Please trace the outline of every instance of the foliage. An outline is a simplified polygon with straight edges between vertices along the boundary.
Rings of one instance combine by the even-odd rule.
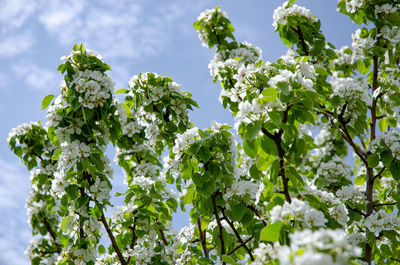
[[[48,108],[46,128],[39,123],[25,124],[13,130],[8,140],[11,149],[31,171],[31,191],[27,204],[29,219],[35,238],[26,251],[33,264],[371,264],[398,264],[400,260],[399,226],[400,133],[398,129],[400,84],[400,7],[398,2],[387,0],[339,0],[337,9],[362,27],[354,33],[352,46],[339,49],[326,40],[320,28],[321,22],[308,9],[297,6],[292,0],[275,9],[273,26],[289,51],[274,63],[262,61],[260,49],[246,42],[237,42],[233,34],[234,30],[225,12],[219,7],[202,13],[194,25],[204,46],[214,49],[214,57],[209,66],[213,80],[222,86],[220,100],[224,107],[230,109],[235,119],[234,127],[215,122],[208,129],[199,129],[189,122],[188,112],[198,105],[173,79],[152,73],[141,73],[132,77],[127,88],[116,91],[126,96],[122,103],[114,97],[113,84],[105,72],[112,69],[95,53],[77,44],[58,68],[65,80],[59,96],[48,95],[42,102],[42,109]],[[116,161],[125,171],[127,190],[123,193],[124,205],[118,207],[111,217],[106,217],[104,211],[110,204],[112,169],[104,150],[109,143],[117,147]],[[171,213],[177,211],[178,205],[184,211],[190,205],[190,224],[177,232],[170,229]],[[106,247],[100,244],[103,226],[111,244]],[[168,188],[167,184],[175,184],[178,194]],[[349,163],[349,153],[355,157],[354,163]]]

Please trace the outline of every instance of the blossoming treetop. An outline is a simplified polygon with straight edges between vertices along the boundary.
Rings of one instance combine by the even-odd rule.
[[[211,128],[200,130],[188,121],[188,112],[198,105],[172,79],[152,73],[141,73],[132,77],[126,89],[116,90],[126,97],[121,103],[114,96],[113,83],[106,73],[110,68],[98,54],[77,45],[58,68],[65,80],[59,96],[47,96],[43,101],[43,109],[48,107],[46,128],[39,123],[24,124],[10,132],[9,143],[12,151],[22,159],[31,172],[31,192],[26,204],[34,236],[41,234],[32,240],[27,252],[33,264],[370,264],[396,264],[400,261],[399,228],[400,133],[397,128],[399,115],[400,6],[398,2],[390,0],[339,0],[337,9],[360,25],[369,24],[354,32],[352,46],[339,49],[326,40],[320,28],[320,21],[308,9],[298,6],[291,0],[274,10],[274,26],[289,51],[274,63],[262,61],[260,49],[246,42],[237,42],[233,34],[234,29],[224,11],[219,8],[204,11],[194,25],[204,46],[214,48],[215,54],[209,66],[212,78],[222,86],[220,100],[224,107],[230,109],[235,119],[234,130],[230,126],[214,122]],[[104,152],[109,142],[118,148],[115,160],[125,171],[127,190],[123,193],[124,203],[109,217],[104,214],[110,203],[112,168]],[[170,228],[171,214],[179,206],[184,211],[187,204],[191,207],[189,225],[176,232]],[[103,227],[111,244],[105,248],[100,242]],[[350,165],[347,159],[350,151],[356,160]],[[168,188],[167,184],[175,184],[178,194]],[[233,130],[240,136],[239,143]],[[320,132],[314,138],[312,132]]]

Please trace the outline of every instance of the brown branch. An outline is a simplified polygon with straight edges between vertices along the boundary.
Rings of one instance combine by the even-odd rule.
[[[339,125],[339,126],[333,122],[334,117],[335,118],[333,113],[328,110],[326,110],[324,105],[320,105],[320,107],[325,110],[319,113],[325,116],[330,122],[332,128],[334,128],[339,129],[339,130],[343,137],[346,141],[352,147],[354,151],[363,162],[366,166],[367,164],[366,152],[357,145],[354,142],[347,129],[346,123],[348,122],[344,121],[343,116],[340,117],[340,114],[338,119],[340,124]],[[343,109],[342,107],[342,111],[343,113]]]
[[[204,254],[205,257],[208,258],[209,258],[209,253],[208,249],[206,245],[206,231],[202,231],[201,226],[201,221],[199,217],[197,220],[197,225],[199,230],[200,240]]]
[[[136,242],[137,237],[136,234],[136,223],[137,219],[138,218],[134,217],[134,222],[133,226],[129,226],[129,227],[132,231],[132,238],[130,246],[131,249],[133,249]],[[128,258],[128,259],[126,263],[129,264],[130,260],[131,260],[131,256],[129,257]],[[136,210],[132,213],[135,214]]]
[[[374,180],[379,177],[380,177],[382,173],[386,170],[386,166],[385,166],[373,177],[373,181]]]
[[[262,130],[263,134],[270,138],[270,139],[275,140],[276,138],[276,136],[271,134],[272,133],[268,133],[270,132],[264,128],[260,129]]]
[[[372,205],[375,207],[384,206],[395,205],[398,203],[396,202],[391,202],[389,203],[382,203]]]
[[[253,211],[256,215],[263,223],[266,227],[267,224],[266,221],[262,219],[262,218],[261,216],[255,208],[256,207],[251,206],[253,205],[248,205],[247,208]]]
[[[84,234],[83,226],[84,222],[82,217],[81,214],[77,214],[79,215],[79,236],[80,238],[84,238],[85,237]],[[81,198],[84,198],[85,196],[85,192],[83,187],[79,187],[80,195]]]
[[[287,121],[288,117],[288,113],[290,109],[291,109],[293,105],[292,104],[288,104],[283,114],[282,124],[283,123],[284,125]]]
[[[364,150],[366,150],[367,149],[366,145],[362,139],[360,135],[361,134],[357,134],[357,138],[358,137],[361,144]]]
[[[126,265],[128,264],[125,260],[118,246],[110,228],[105,218],[103,211],[100,219],[103,224],[110,239],[114,250],[116,251],[118,258],[122,265]]]
[[[161,237],[162,240],[165,246],[168,246],[169,245],[164,233],[165,232],[161,229],[159,229],[159,230]]]
[[[238,240],[245,249],[249,255],[251,259],[251,261],[253,261],[255,260],[253,255],[252,254],[252,253],[245,243],[244,242],[231,220],[225,215],[224,211],[220,206],[219,208],[220,210],[223,215],[224,218],[227,222],[233,231]]]
[[[55,233],[49,223],[46,217],[44,217],[42,221],[49,233],[54,242],[55,246],[57,247],[57,251],[53,251],[59,253],[61,252],[61,245],[59,245],[56,241],[57,237]]]
[[[355,208],[353,208],[347,204],[346,203],[346,207],[350,210],[354,212],[356,212],[360,214],[365,217],[367,217],[366,214],[359,210]]]
[[[375,178],[374,174],[374,170],[372,168],[368,168],[368,164],[366,164],[367,170],[367,180],[366,191],[365,191],[368,203],[367,202],[367,206],[366,217],[370,216],[373,212],[374,208],[373,199],[373,191]],[[376,113],[377,99],[373,98],[371,106],[371,121],[370,142],[376,139]],[[372,91],[372,96],[378,87],[378,65],[379,61],[377,56],[373,56],[373,68]],[[372,248],[368,242],[365,246],[364,262],[365,261],[370,265],[372,264]],[[375,237],[373,233],[370,232],[367,227],[367,235],[371,233],[373,237]],[[379,43],[379,38],[375,44],[378,45]],[[369,153],[367,157],[368,160]],[[379,29],[378,32],[379,34]]]
[[[300,26],[299,26],[296,28],[292,26],[290,27],[297,33],[299,37],[300,43],[302,50],[305,54],[307,56],[309,56],[309,52],[302,32]]]
[[[348,131],[346,125],[342,126],[344,127],[340,127],[340,131],[345,140],[347,141],[359,157],[363,162],[366,166],[368,164],[366,156],[365,151],[355,144]]]
[[[370,141],[372,142],[375,139],[376,135],[376,122],[377,118],[376,113],[377,99],[373,99],[372,101],[371,110],[371,137]],[[374,67],[373,70],[372,91],[372,95],[375,92],[378,87],[378,57],[374,55],[373,60]]]
[[[282,179],[282,181],[284,192],[283,190],[286,200],[290,203],[291,203],[291,199],[289,191],[288,184],[289,179],[286,176],[285,168],[284,167],[285,153],[282,147],[282,141],[283,129],[281,128],[278,133],[276,133],[273,135],[270,133],[264,128],[262,128],[262,132],[268,137],[274,141],[278,151],[279,159],[280,157],[279,164],[280,168],[279,175]],[[287,121],[289,111],[293,105],[289,104],[286,108],[283,114],[283,116],[282,123],[286,123]]]
[[[341,112],[338,116],[338,120],[341,125],[340,130],[346,141],[351,145],[353,149],[362,160],[367,167],[368,162],[367,164],[366,152],[359,147],[359,146],[354,143],[353,139],[350,135],[347,129],[347,125],[348,121],[345,121],[344,118],[344,114],[347,107],[347,103],[343,105]]]
[[[218,193],[214,193],[211,197],[213,208],[214,214],[216,218],[217,223],[219,231],[219,237],[221,244],[221,256],[225,254],[225,245],[223,235],[223,228],[221,223],[220,218],[218,214],[218,210],[216,204],[215,198],[217,194]],[[226,265],[227,264],[223,261],[222,265]]]
[[[227,254],[230,255],[234,253],[234,252],[242,247],[244,246],[242,245],[246,245],[249,241],[253,239],[253,237],[250,237],[250,238],[243,242],[243,244],[241,244],[236,247]]]

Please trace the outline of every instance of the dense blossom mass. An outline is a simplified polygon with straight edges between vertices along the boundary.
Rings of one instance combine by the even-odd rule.
[[[58,68],[64,78],[58,96],[48,95],[42,102],[43,109],[47,108],[46,127],[37,122],[21,125],[11,131],[8,140],[10,148],[25,164],[31,172],[31,189],[26,205],[34,238],[25,252],[33,264],[155,264],[212,264],[295,265],[400,264],[400,220],[399,216],[400,146],[399,116],[400,96],[400,3],[390,0],[338,0],[338,10],[360,26],[352,36],[352,46],[339,48],[326,40],[320,28],[321,21],[307,9],[289,0],[273,12],[273,27],[289,50],[275,62],[262,61],[262,50],[249,43],[236,41],[233,28],[226,13],[219,7],[202,12],[194,24],[203,46],[214,49],[214,57],[208,65],[213,81],[221,84],[220,102],[233,113],[235,123],[231,126],[213,121],[210,128],[200,129],[189,121],[188,111],[198,106],[176,81],[154,73],[139,73],[129,80],[127,89],[114,90],[114,84],[106,72],[111,69],[97,53],[76,45]],[[113,167],[104,152],[110,143],[116,147],[115,163],[122,167],[125,176],[126,192],[117,194],[124,199],[110,214]],[[178,231],[171,229],[172,215],[179,207],[183,212],[189,209],[189,224]],[[110,244],[104,247],[102,237],[108,237]],[[117,100],[115,93],[123,94],[124,100]]]

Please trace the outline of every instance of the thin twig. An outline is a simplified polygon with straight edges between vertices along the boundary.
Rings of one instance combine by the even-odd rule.
[[[372,205],[375,207],[384,206],[395,205],[398,203],[396,202],[391,202],[389,203],[382,203]]]
[[[214,213],[214,214],[216,218],[217,223],[219,231],[219,236],[221,247],[221,256],[225,254],[225,245],[223,235],[223,228],[221,223],[220,218],[218,214],[218,210],[216,205],[215,196],[216,198],[216,193],[214,193],[211,197]],[[226,263],[225,264],[224,260],[222,264],[225,265]]]
[[[102,214],[100,219],[103,224],[110,239],[114,250],[116,251],[118,258],[122,265],[127,265],[127,263],[124,258],[117,244],[113,234],[112,233],[111,229],[110,229],[108,224],[105,218],[103,211],[102,210]]]
[[[252,237],[250,237],[250,238],[243,242],[243,244],[241,244],[236,247],[227,254],[230,255],[234,253],[234,252],[242,247],[244,246],[242,245],[245,245],[254,238]]]
[[[382,173],[386,170],[386,166],[385,166],[373,177],[373,181],[374,180],[382,175]]]
[[[219,208],[220,210],[223,215],[223,216],[233,231],[238,240],[245,249],[249,255],[252,261],[254,261],[255,260],[253,255],[252,254],[252,253],[245,243],[244,242],[231,220],[225,215],[224,211],[220,206]]]
[[[206,231],[203,232],[201,226],[201,221],[199,217],[197,220],[197,222],[200,238],[200,240],[204,254],[205,257],[209,258],[209,252],[206,245]]]
[[[350,210],[354,212],[356,212],[360,214],[365,217],[366,217],[366,214],[359,210],[355,208],[353,208],[347,204],[346,203],[346,207]]]
[[[263,220],[261,216],[258,212],[252,205],[248,205],[247,208],[253,211],[256,215],[263,223],[266,227],[267,223],[265,220]]]
[[[169,245],[164,233],[165,232],[161,229],[159,229],[159,230],[161,237],[162,240],[165,246],[168,246]]]

